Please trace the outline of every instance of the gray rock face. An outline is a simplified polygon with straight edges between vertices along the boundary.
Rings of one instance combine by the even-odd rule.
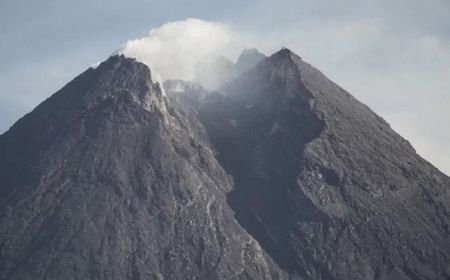
[[[0,214],[0,265],[1,279],[268,279],[281,277],[256,241],[239,226],[226,202],[226,195],[232,188],[232,181],[217,162],[209,144],[194,134],[194,130],[184,116],[170,107],[157,84],[152,83],[149,68],[132,60],[116,56],[103,63],[95,70],[89,69],[22,119],[10,130],[0,137],[1,197]]]
[[[241,225],[254,237],[282,270],[305,279],[446,279],[450,277],[449,261],[450,257],[449,205],[450,179],[417,155],[409,143],[392,130],[386,122],[288,49],[283,49],[222,89],[225,95],[207,96],[202,112],[202,119],[219,154],[218,159],[235,180],[235,186],[229,194],[229,203]]]
[[[417,155],[409,143],[393,131],[386,122],[289,50],[283,49],[232,80],[216,92],[210,93],[198,85],[182,81],[164,82],[166,96],[158,84],[152,82],[150,70],[144,64],[115,55],[95,69],[89,69],[20,120],[0,138],[0,279],[446,279],[450,278],[450,179]]]

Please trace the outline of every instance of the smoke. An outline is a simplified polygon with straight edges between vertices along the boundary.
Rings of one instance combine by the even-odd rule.
[[[163,25],[150,31],[148,36],[140,39],[131,40],[124,44],[119,52],[125,56],[134,58],[148,66],[157,80],[175,79],[190,80],[194,81],[199,63],[202,63],[215,54],[221,53],[224,49],[232,40],[232,32],[225,24],[221,23],[196,19],[187,19],[181,21],[171,22]]]

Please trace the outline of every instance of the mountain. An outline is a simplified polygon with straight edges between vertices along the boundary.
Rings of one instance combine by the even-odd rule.
[[[219,154],[218,159],[235,180],[235,186],[229,196],[230,207],[236,212],[236,218],[283,270],[306,279],[445,279],[449,277],[450,237],[449,195],[450,179],[416,154],[410,144],[391,129],[385,121],[288,49],[283,49],[220,90],[226,94],[206,97],[203,121]]]
[[[265,255],[256,241],[239,226],[226,202],[226,194],[232,189],[232,181],[216,160],[209,144],[195,135],[196,131],[183,116],[169,105],[158,84],[152,82],[150,71],[145,65],[121,56],[114,56],[95,69],[89,69],[18,122],[0,138],[1,235],[1,279],[214,279],[246,276],[250,279],[269,279],[271,275]]]
[[[196,69],[196,73],[195,82],[202,85],[205,88],[213,90],[217,88],[227,81],[228,81],[235,77],[235,63],[228,59],[223,56],[218,55],[216,56],[210,56],[205,59],[199,63]]]
[[[240,74],[255,66],[265,59],[267,58],[264,54],[260,53],[257,49],[253,48],[249,49],[244,49],[243,51],[238,58],[235,65],[235,70],[236,74]]]
[[[266,56],[255,49],[244,49],[237,59],[236,63],[234,63],[230,60],[220,55],[208,57],[199,63],[196,70],[196,76],[195,81],[203,87],[210,90],[215,90],[239,76],[262,61],[267,58]]]
[[[0,279],[448,279],[450,275],[450,179],[416,154],[410,144],[391,129],[385,121],[288,49],[283,49],[267,58],[263,58],[212,92],[193,82],[167,80],[163,85],[153,82],[149,67],[132,59],[115,54],[96,68],[87,70],[20,120],[0,138]]]

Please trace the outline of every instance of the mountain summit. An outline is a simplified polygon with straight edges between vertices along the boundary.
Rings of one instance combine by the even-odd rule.
[[[240,73],[244,72],[249,69],[256,65],[262,61],[266,58],[266,56],[258,51],[257,49],[253,48],[249,49],[244,49],[243,51],[238,58],[236,64],[236,72]]]
[[[283,49],[267,58],[252,50],[243,53],[237,64],[253,64],[212,93],[191,81],[167,81],[162,85],[152,81],[151,69],[133,59],[115,54],[97,68],[87,70],[20,120],[0,138],[0,279],[406,279],[448,279],[450,275],[450,179],[419,156],[408,142],[391,129],[388,123],[290,50]]]

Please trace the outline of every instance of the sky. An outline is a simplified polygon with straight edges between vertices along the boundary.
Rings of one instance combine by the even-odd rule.
[[[223,50],[230,58],[235,59],[241,49],[255,47],[269,55],[284,46],[288,47],[366,104],[390,123],[393,128],[412,143],[418,153],[445,173],[450,174],[450,49],[450,0],[334,0],[237,1],[175,0],[158,1],[144,0],[112,0],[108,1],[90,0],[69,1],[63,0],[0,0],[0,133],[6,131],[14,122],[95,62],[103,60],[130,40],[149,36],[150,29],[162,32],[161,25],[196,18],[222,25],[230,33],[228,47]],[[207,43],[218,36],[209,35],[207,39],[199,38]]]

